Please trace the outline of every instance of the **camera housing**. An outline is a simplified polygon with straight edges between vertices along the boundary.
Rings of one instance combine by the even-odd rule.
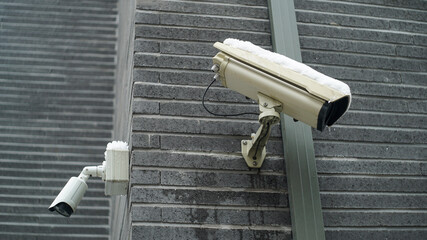
[[[55,211],[62,215],[66,217],[70,217],[75,211],[77,207],[84,195],[88,187],[86,183],[83,179],[76,177],[71,177],[67,183],[52,203],[49,208],[50,211]]]
[[[285,67],[269,59],[233,46],[217,42],[213,46],[221,51],[213,58],[214,66],[217,66],[217,76],[221,81],[222,85],[259,102],[258,93],[261,93],[282,103],[282,112],[321,131],[335,123],[348,109],[351,101],[351,95],[348,87],[346,84],[317,72],[304,64],[288,59],[297,68],[301,68],[302,73],[298,72],[293,69]],[[304,71],[312,73],[319,73],[314,76],[323,76],[323,80],[327,79],[337,85],[347,86],[348,90],[342,90],[332,87],[333,85],[323,83],[317,79],[307,76]],[[275,57],[279,54],[269,52]],[[260,51],[268,51],[260,48]],[[280,55],[280,57],[287,58],[284,56]]]
[[[350,88],[344,83],[320,73],[306,65],[298,62],[279,54],[263,49],[248,42],[232,39],[226,39],[223,43],[215,42],[214,47],[221,51],[213,57],[213,66],[211,70],[216,73],[213,79],[219,79],[224,86],[258,102],[260,111],[259,120],[261,126],[256,133],[251,134],[251,140],[242,140],[241,147],[243,157],[250,168],[260,168],[266,156],[266,145],[271,132],[271,127],[279,122],[281,113],[287,114],[296,120],[303,122],[320,131],[333,124],[348,110],[351,100]]]
[[[82,199],[88,187],[86,183],[89,177],[101,177],[104,182],[105,180],[105,195],[126,195],[128,190],[129,176],[129,152],[127,143],[119,141],[114,141],[108,144],[104,154],[105,160],[102,165],[85,167],[78,177],[71,177],[64,187],[49,207],[49,211],[55,211],[62,215],[62,216],[69,217],[76,211],[78,205]]]

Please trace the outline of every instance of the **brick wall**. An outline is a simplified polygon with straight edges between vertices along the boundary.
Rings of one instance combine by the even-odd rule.
[[[267,2],[245,0],[219,1],[137,1],[135,20],[135,39],[132,132],[132,187],[131,191],[132,239],[286,239],[290,237],[290,224],[282,148],[279,129],[275,127],[267,150],[269,154],[261,171],[248,169],[240,154],[240,141],[248,138],[258,127],[257,117],[245,116],[234,118],[215,117],[204,111],[200,102],[203,92],[212,79],[210,69],[212,56],[217,52],[211,45],[216,41],[222,41],[228,37],[248,39],[257,44],[271,49]],[[230,113],[245,111],[258,112],[257,106],[243,96],[232,92],[217,84],[207,93],[208,106],[215,111]]]
[[[103,154],[106,144],[111,138],[113,107],[116,34],[116,0],[88,0],[84,1],[68,0],[0,0],[0,198],[0,239],[109,239],[109,198],[104,196],[104,184],[99,180],[88,180],[89,189],[80,204],[76,213],[69,219],[48,211],[48,207],[70,177],[78,175],[84,166],[98,164],[103,160]]]
[[[334,1],[319,1],[295,0],[303,61],[323,72],[348,83],[352,89],[353,101],[349,112],[334,126],[322,133],[314,132],[315,148],[325,225],[328,239],[421,239],[426,236],[427,216],[427,188],[426,165],[427,153],[425,145],[427,140],[426,126],[427,100],[426,82],[427,72],[427,6],[425,1],[364,1],[360,0]]]
[[[268,156],[260,172],[248,169],[240,154],[240,140],[246,138],[259,127],[256,119],[250,116],[227,118],[214,117],[205,112],[200,103],[202,95],[213,75],[207,70],[211,65],[211,58],[216,52],[211,43],[230,37],[249,40],[270,50],[271,44],[267,6],[265,1],[236,0],[184,1],[160,1],[138,0],[136,4],[132,99],[132,160],[130,203],[130,222],[121,220],[121,235],[135,239],[256,239],[290,239],[291,232],[281,138],[278,128],[273,129],[272,138],[267,147]],[[426,1],[356,0],[339,1],[313,0],[295,0],[303,62],[350,85],[354,98],[349,112],[333,127],[322,132],[313,132],[327,239],[421,239],[426,233],[426,147],[426,45]],[[216,84],[208,94],[208,108],[225,113],[258,111],[256,104]]]

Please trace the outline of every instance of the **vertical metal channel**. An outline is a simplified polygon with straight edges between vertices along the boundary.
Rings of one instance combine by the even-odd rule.
[[[312,135],[310,126],[300,122],[294,122],[291,117],[281,114],[281,126],[285,158],[292,226],[292,234],[294,240],[325,240],[325,235],[321,207],[319,188]],[[299,41],[294,4],[293,0],[268,0],[269,7],[273,47],[274,51],[287,56],[298,61],[302,61]]]

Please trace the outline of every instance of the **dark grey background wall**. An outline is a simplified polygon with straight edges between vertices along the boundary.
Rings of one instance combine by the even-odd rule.
[[[113,90],[115,65],[116,25],[117,4],[115,0],[87,0],[83,1],[71,0],[0,0],[0,198],[0,239],[109,239],[109,199],[103,195],[103,183],[99,181],[89,180],[89,188],[77,211],[70,219],[48,212],[47,208],[69,178],[78,175],[85,165],[98,164],[102,161],[106,143],[111,139],[113,104]]]
[[[268,148],[269,155],[261,171],[248,169],[240,154],[240,141],[248,138],[258,127],[256,117],[246,116],[235,118],[214,117],[203,110],[201,103],[202,94],[213,77],[210,71],[211,59],[216,52],[211,44],[229,37],[249,40],[264,47],[271,48],[267,1],[240,0],[192,1],[149,1],[139,0],[137,4],[135,19],[135,37],[132,140],[132,187],[131,191],[132,239],[290,239],[290,223],[280,133],[276,127]],[[247,111],[258,112],[258,107],[243,96],[232,92],[216,84],[207,94],[208,107],[217,112],[232,113]]]
[[[303,61],[323,72],[348,83],[353,91],[353,101],[349,112],[333,127],[328,129],[323,133],[314,132],[316,154],[325,224],[328,239],[424,239],[427,234],[427,147],[427,114],[427,1],[406,1],[378,0],[315,1],[295,0]]]

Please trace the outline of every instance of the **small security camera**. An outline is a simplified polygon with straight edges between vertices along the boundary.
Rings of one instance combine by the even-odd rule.
[[[119,141],[114,141],[107,144],[107,148],[104,154],[105,158],[102,165],[85,167],[78,177],[71,177],[64,187],[49,207],[49,211],[55,211],[66,217],[70,217],[76,210],[78,205],[82,199],[88,187],[86,183],[89,177],[101,177],[106,182],[105,195],[125,195],[127,192],[127,188],[129,180],[129,152],[127,143]]]
[[[211,70],[216,73],[213,79],[219,79],[224,86],[258,102],[260,110],[259,121],[261,125],[257,133],[252,135],[252,140],[242,140],[242,153],[249,167],[260,168],[265,156],[265,146],[270,135],[272,125],[279,122],[281,113],[287,114],[296,120],[303,122],[322,132],[326,126],[331,126],[348,110],[351,100],[350,89],[347,84],[318,72],[306,65],[279,54],[268,51],[249,42],[235,39],[226,39],[223,43],[217,42],[213,46],[221,51],[213,57],[213,66]]]
[[[78,177],[71,177],[67,183],[56,198],[52,203],[49,208],[50,211],[55,211],[62,215],[66,217],[70,217],[75,211],[77,207],[84,195],[88,187],[86,183],[87,179],[92,175],[99,177],[102,177],[103,171],[103,165],[96,167],[85,167],[81,173]],[[97,171],[99,168],[99,172]]]

